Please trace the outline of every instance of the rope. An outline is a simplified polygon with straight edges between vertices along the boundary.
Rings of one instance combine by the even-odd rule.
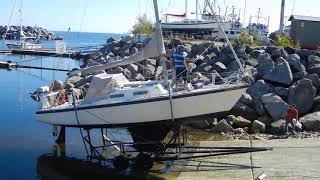
[[[15,9],[16,3],[17,0],[14,0],[14,4],[11,12],[8,24],[7,29],[4,36],[3,37],[4,40],[9,30],[12,18],[13,14]]]

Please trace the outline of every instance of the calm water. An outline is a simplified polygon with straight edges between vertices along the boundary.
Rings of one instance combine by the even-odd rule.
[[[36,170],[43,172],[51,172],[47,166],[51,159],[45,158],[41,155],[51,152],[54,144],[54,140],[51,135],[52,127],[35,121],[35,112],[39,105],[30,98],[30,94],[38,87],[49,84],[55,79],[65,80],[66,76],[64,72],[41,70],[22,69],[12,70],[11,71],[0,69],[0,118],[1,122],[0,129],[0,179],[41,179]],[[26,56],[6,55],[0,54],[0,61],[10,60],[20,62],[32,59],[37,59],[30,62],[25,62],[26,65],[50,67],[65,69],[71,69],[80,65],[80,61],[57,57],[43,58],[32,56]],[[104,43],[111,34],[81,33],[71,33],[68,39],[69,45],[73,47],[97,45]],[[79,129],[68,129],[67,134],[67,152],[68,156],[84,157],[84,149],[80,137]],[[43,42],[48,47],[52,46],[53,42]],[[65,35],[62,31],[56,34]],[[48,175],[49,179],[57,179]],[[112,36],[118,37],[121,35],[113,35]],[[1,43],[0,48],[5,46]]]

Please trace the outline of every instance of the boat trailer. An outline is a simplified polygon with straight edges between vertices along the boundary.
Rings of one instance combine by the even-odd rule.
[[[110,162],[113,164],[114,168],[120,171],[124,171],[130,167],[139,172],[145,172],[151,169],[155,163],[170,161],[183,160],[229,155],[247,153],[266,151],[272,150],[272,148],[250,147],[221,147],[209,146],[211,147],[188,145],[187,134],[185,128],[179,127],[181,128],[175,128],[167,135],[171,137],[161,141],[128,142],[115,140],[114,137],[107,128],[95,128],[87,129],[89,128],[80,129],[88,160],[96,160],[100,162]],[[98,145],[94,145],[90,131],[98,129],[101,133],[101,138],[102,144]],[[61,127],[61,130],[56,141],[58,144],[64,142],[65,138],[65,127]],[[110,157],[106,157],[105,154],[111,152],[118,154]],[[145,147],[147,148],[140,148]]]

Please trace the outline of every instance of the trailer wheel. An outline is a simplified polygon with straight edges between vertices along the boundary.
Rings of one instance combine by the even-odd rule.
[[[113,164],[114,168],[120,171],[122,171],[126,170],[129,166],[129,160],[125,157],[121,155],[118,156],[113,159]]]
[[[153,158],[149,155],[144,153],[140,153],[134,160],[134,162],[133,166],[136,171],[144,172],[145,171],[149,171],[153,166],[154,162]]]

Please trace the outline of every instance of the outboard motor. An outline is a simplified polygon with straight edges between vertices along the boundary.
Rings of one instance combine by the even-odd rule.
[[[49,87],[47,86],[41,86],[43,87],[39,87],[36,91],[31,94],[31,98],[36,101],[39,102],[41,100],[40,97],[41,94],[48,93],[49,91]]]

